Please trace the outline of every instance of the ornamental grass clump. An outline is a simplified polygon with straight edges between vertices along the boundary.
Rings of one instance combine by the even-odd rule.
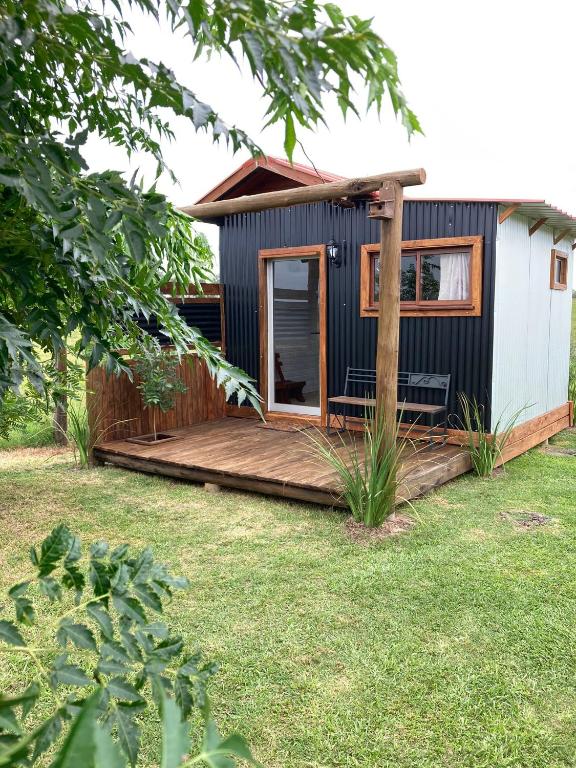
[[[462,426],[467,435],[467,449],[471,459],[473,470],[478,476],[486,478],[491,476],[498,463],[503,463],[503,453],[519,416],[529,406],[524,406],[516,411],[505,421],[501,415],[490,432],[485,428],[485,407],[478,403],[475,397],[469,398],[463,393],[459,393],[458,398],[462,413]]]
[[[340,497],[349,508],[355,521],[369,528],[379,527],[395,510],[398,489],[402,478],[401,458],[409,440],[399,437],[399,425],[395,423],[392,433],[392,440],[383,415],[371,408],[366,412],[364,428],[361,439],[345,440],[339,432],[336,445],[321,431],[309,436],[313,443],[315,453],[335,471],[340,479],[342,487]]]
[[[574,404],[574,408],[576,409],[576,343],[571,356],[570,362],[569,373],[568,396],[568,400]]]

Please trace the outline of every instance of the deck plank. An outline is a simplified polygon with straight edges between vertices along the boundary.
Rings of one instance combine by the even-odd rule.
[[[313,455],[312,444],[306,434],[260,428],[255,420],[229,417],[188,427],[166,430],[179,438],[166,444],[142,445],[120,440],[102,443],[94,452],[99,460],[138,470],[204,482],[208,482],[326,504],[338,504],[339,484],[337,472]],[[448,445],[429,451],[408,449],[403,462],[399,499],[409,500],[469,470],[469,458],[463,450],[455,446]],[[329,439],[341,454],[346,450],[338,434]],[[357,436],[347,434],[343,436],[344,443],[358,442]]]

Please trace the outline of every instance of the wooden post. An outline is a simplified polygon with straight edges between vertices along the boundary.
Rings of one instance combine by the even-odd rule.
[[[396,428],[400,309],[400,281],[403,199],[403,187],[397,181],[389,181],[382,184],[380,191],[380,200],[387,202],[391,218],[381,218],[379,291],[379,313],[376,364],[376,413],[385,420],[387,434],[386,445],[390,446],[395,440]]]
[[[66,436],[67,430],[67,398],[63,395],[55,408],[53,419],[53,429],[54,441],[59,445],[66,445],[68,441]],[[66,381],[67,361],[67,352],[65,347],[55,352],[55,366],[60,378],[59,384],[65,385]]]

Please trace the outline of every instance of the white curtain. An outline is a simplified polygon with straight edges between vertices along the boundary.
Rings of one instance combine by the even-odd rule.
[[[470,279],[469,268],[469,253],[448,253],[440,255],[440,283],[438,300],[465,300],[469,298],[469,283]]]

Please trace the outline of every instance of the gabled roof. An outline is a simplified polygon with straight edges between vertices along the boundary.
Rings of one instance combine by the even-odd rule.
[[[292,164],[287,160],[270,156],[261,156],[247,161],[231,174],[196,202],[198,204],[248,195],[281,190],[341,180],[344,177],[297,163]]]
[[[345,177],[298,163],[291,163],[287,160],[267,155],[250,159],[196,202],[196,204],[205,203],[251,195],[343,180]],[[487,202],[500,205],[532,220],[553,228],[556,232],[576,238],[576,217],[543,200],[527,199],[444,197],[412,197],[405,196],[405,200],[436,202]],[[370,197],[377,197],[379,193],[373,193]]]

